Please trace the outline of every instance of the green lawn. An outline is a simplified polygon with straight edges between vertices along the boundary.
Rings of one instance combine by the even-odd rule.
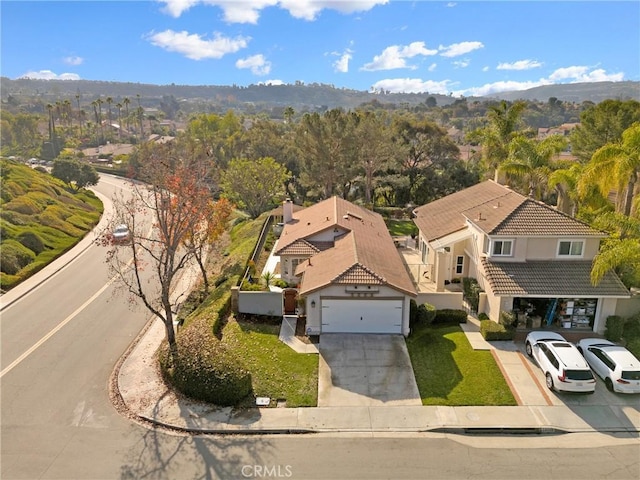
[[[318,354],[299,354],[280,341],[278,337],[280,326],[269,324],[238,321],[232,319],[228,322],[223,331],[223,342],[242,352],[244,361],[252,376],[253,393],[256,397],[260,396],[269,397],[274,401],[278,399],[286,399],[286,407],[317,406],[318,366]],[[246,404],[240,405],[246,407],[255,406],[251,397]]]
[[[409,220],[401,220],[389,219],[385,221],[391,236],[401,236],[410,235],[417,231],[416,227],[413,221]]]
[[[474,405],[513,405],[517,404],[497,364],[489,351],[474,351],[460,327],[449,325],[445,326],[437,326],[417,327],[406,341],[423,405],[447,405],[451,406]]]

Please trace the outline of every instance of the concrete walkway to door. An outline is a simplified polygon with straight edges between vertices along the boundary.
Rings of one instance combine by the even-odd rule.
[[[400,335],[362,334],[324,334],[320,336],[319,353],[318,407],[375,406],[403,406],[407,405],[420,406],[422,403],[413,372],[404,337]]]

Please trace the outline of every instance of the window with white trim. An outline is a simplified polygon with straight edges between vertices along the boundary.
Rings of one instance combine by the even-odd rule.
[[[512,252],[513,240],[493,240],[492,243],[491,252],[492,256],[511,256]]]
[[[561,240],[558,244],[558,251],[557,255],[562,257],[566,256],[568,257],[572,256],[581,257],[583,254],[584,240]]]
[[[463,273],[464,265],[464,256],[457,256],[456,259],[456,268],[455,270],[457,275],[461,275]]]

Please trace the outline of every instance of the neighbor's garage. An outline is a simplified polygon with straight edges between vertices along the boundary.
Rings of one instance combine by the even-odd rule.
[[[370,299],[366,300],[360,299],[356,300],[346,299],[321,299],[321,310],[322,333],[368,333],[391,334],[402,334],[403,299]]]

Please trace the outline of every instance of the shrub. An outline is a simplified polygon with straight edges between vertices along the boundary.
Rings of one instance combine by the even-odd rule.
[[[621,340],[624,328],[625,319],[619,316],[615,315],[607,317],[606,321],[605,338],[613,342],[618,342]]]
[[[623,338],[627,341],[634,339],[640,339],[640,313],[625,320],[623,328]]]
[[[450,309],[444,309],[440,310],[437,310],[434,318],[432,323],[440,325],[445,324],[458,324],[467,322],[467,315],[466,311],[462,310]]]
[[[410,299],[410,311],[409,315],[410,317],[410,327],[412,327],[417,324],[418,318],[418,307],[417,303],[414,299]]]
[[[273,286],[281,288],[288,288],[289,286],[288,282],[282,279],[277,279],[272,282],[272,284]]]
[[[436,315],[437,310],[434,306],[428,303],[425,303],[418,306],[417,311],[417,319],[418,323],[427,325],[432,323]]]
[[[44,251],[45,247],[43,240],[39,237],[36,233],[27,231],[22,233],[18,237],[18,241],[24,246],[32,251],[37,255]]]
[[[500,313],[499,319],[499,323],[504,326],[507,327],[511,327],[515,324],[516,320],[516,316],[514,312],[502,311]]]
[[[483,320],[488,320],[490,319],[488,315],[484,312],[480,312],[482,313],[478,314],[478,319],[482,321]]]
[[[10,239],[3,242],[2,243],[0,251],[0,267],[1,271],[10,275],[14,275],[30,263],[35,259],[35,253],[18,242]]]
[[[513,340],[514,335],[514,331],[512,328],[508,328],[491,320],[482,320],[480,323],[480,331],[484,339],[488,341],[505,340]]]
[[[167,343],[160,349],[160,363],[164,378],[183,394],[194,399],[208,402],[223,406],[231,406],[239,403],[252,391],[251,376],[248,370],[244,367],[240,353],[228,347],[216,338],[209,329],[198,325],[199,322],[195,322],[184,329],[177,337],[178,354],[172,359]]]
[[[479,295],[482,290],[481,289],[476,279],[468,277],[464,277],[462,280],[463,292],[463,296],[469,303],[473,311],[477,311],[479,306]]]

